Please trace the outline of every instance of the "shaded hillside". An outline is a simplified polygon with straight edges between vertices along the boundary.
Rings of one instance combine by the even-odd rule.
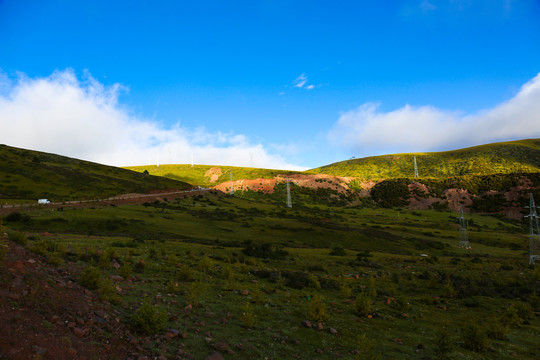
[[[112,196],[124,193],[146,193],[154,190],[177,189],[181,190],[188,189],[192,186],[186,183],[165,178],[143,174],[119,168],[52,154],[10,147],[5,145],[0,145],[0,199],[29,199],[48,198],[54,201],[87,198]]]
[[[483,175],[521,173],[531,173],[540,172],[540,139],[530,139],[510,142],[495,143],[445,152],[398,154],[371,157],[342,161],[310,170],[305,173],[319,174],[320,173],[338,176],[351,176],[363,179],[371,179],[376,180],[394,178],[412,178],[414,174],[414,156],[416,156],[420,178],[444,178],[471,175]]]
[[[147,170],[149,174],[187,182],[193,184],[204,186],[213,186],[230,180],[230,172],[233,172],[233,180],[245,179],[250,180],[259,178],[264,179],[271,179],[278,175],[284,175],[297,174],[302,172],[282,170],[267,169],[243,167],[227,166],[197,165],[192,166],[188,164],[180,164],[178,165],[160,165],[159,167],[154,165],[125,167],[125,169],[141,172]]]

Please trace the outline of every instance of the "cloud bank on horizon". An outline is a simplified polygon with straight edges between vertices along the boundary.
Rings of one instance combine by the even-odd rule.
[[[259,143],[255,143],[242,134],[211,132],[204,128],[188,129],[177,124],[167,129],[152,119],[141,119],[119,103],[118,96],[123,89],[121,85],[105,86],[87,74],[80,81],[72,70],[63,70],[41,78],[30,78],[22,74],[15,82],[0,73],[0,142],[8,145],[53,153],[116,166],[174,163],[190,163],[192,155],[196,164],[227,165],[302,170],[307,168],[285,161],[291,146],[271,145],[270,149]],[[353,151],[362,157],[387,153],[449,150],[492,142],[540,137],[540,73],[521,87],[514,97],[492,108],[473,114],[467,114],[439,109],[433,106],[405,106],[385,113],[377,103],[366,103],[341,115],[327,135],[328,143],[311,147],[310,152]]]
[[[335,146],[358,152],[360,156],[379,155],[384,153],[441,151],[496,142],[540,137],[540,73],[531,80],[522,86],[518,93],[510,99],[492,108],[472,114],[462,114],[458,112],[439,109],[433,106],[416,106],[406,105],[396,110],[385,112],[379,110],[380,104],[368,102],[355,109],[342,113],[335,125],[328,133],[328,139]]]
[[[140,119],[118,103],[118,95],[123,88],[119,84],[106,87],[86,73],[81,82],[71,70],[55,71],[50,77],[30,79],[23,74],[13,83],[5,76],[0,76],[0,142],[12,146],[54,153],[109,165],[121,166],[166,163],[190,163],[192,158],[196,164],[250,166],[281,169],[304,170],[301,166],[288,163],[278,154],[271,153],[261,144],[252,143],[245,135],[208,131],[203,128],[193,129],[183,128],[178,124],[171,128],[164,128],[155,121]]]

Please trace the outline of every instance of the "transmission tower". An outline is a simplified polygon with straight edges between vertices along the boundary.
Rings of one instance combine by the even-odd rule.
[[[416,156],[414,156],[414,178],[418,178],[419,177],[418,173],[418,169],[417,165]]]
[[[530,231],[529,254],[529,264],[533,265],[535,260],[540,260],[540,233],[539,228],[538,215],[536,209],[539,208],[535,206],[534,198],[532,193],[530,193],[530,206],[526,207],[530,209],[530,214],[524,217],[528,217],[530,221]]]
[[[459,219],[460,225],[459,229],[460,233],[459,246],[460,248],[464,248],[468,250],[472,249],[471,248],[468,238],[468,236],[466,226],[466,221],[464,217],[463,209],[460,205],[460,217]]]
[[[291,198],[289,182],[289,178],[287,176],[286,190],[287,194],[286,195],[287,206],[288,208],[292,208],[292,202]]]
[[[230,195],[234,195],[233,180],[233,174],[231,171],[230,176]]]

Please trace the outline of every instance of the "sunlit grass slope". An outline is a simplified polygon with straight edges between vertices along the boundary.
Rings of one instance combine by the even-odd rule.
[[[233,180],[245,179],[272,178],[280,174],[293,174],[301,172],[282,170],[266,169],[245,167],[202,165],[194,165],[193,167],[189,164],[182,164],[178,165],[161,165],[139,166],[125,167],[125,169],[141,172],[147,170],[149,174],[187,182],[193,184],[204,186],[212,186],[229,180],[231,171],[233,174]],[[211,179],[212,174],[217,174],[217,178],[213,183]],[[217,169],[221,169],[220,173]]]
[[[540,139],[530,139],[517,141],[496,143],[443,152],[423,153],[408,153],[378,156],[347,160],[320,167],[307,171],[307,173],[320,173],[341,176],[352,176],[367,179],[412,178],[414,174],[414,156],[416,156],[418,166],[419,176],[423,178],[443,178],[468,175],[483,175],[517,173],[533,173],[540,172]]]
[[[48,198],[53,201],[110,196],[126,193],[142,193],[154,190],[177,189],[187,189],[191,187],[189,184],[161,177],[151,176],[119,168],[47,153],[0,145],[0,199],[29,199]]]

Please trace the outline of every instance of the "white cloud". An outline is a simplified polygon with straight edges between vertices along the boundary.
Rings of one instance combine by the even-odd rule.
[[[540,137],[540,73],[534,78],[525,84],[513,98],[490,109],[473,114],[466,114],[438,109],[432,106],[424,106],[416,107],[408,105],[386,113],[379,110],[379,104],[367,103],[355,109],[342,114],[328,135],[331,142],[341,147],[359,152],[361,156],[393,152],[429,151],[448,150],[465,146],[470,146],[492,142]]]
[[[307,81],[307,78],[304,72],[303,74],[302,74],[296,78],[294,82],[293,81],[294,87],[301,88],[305,85]]]
[[[311,90],[314,89],[315,86],[313,85],[309,85],[305,87],[307,90]]]
[[[269,153],[263,145],[250,142],[245,136],[238,134],[207,131],[203,128],[193,129],[183,128],[178,124],[168,129],[152,121],[135,116],[118,102],[118,94],[123,88],[119,85],[106,87],[87,74],[80,81],[71,70],[57,71],[48,77],[32,79],[22,75],[13,83],[0,72],[0,143],[13,146],[49,152],[111,165],[140,165],[157,161],[161,163],[190,163],[192,153],[195,163],[202,164],[248,166],[253,165],[259,167],[289,169],[301,169],[296,165],[290,164],[278,155]]]

